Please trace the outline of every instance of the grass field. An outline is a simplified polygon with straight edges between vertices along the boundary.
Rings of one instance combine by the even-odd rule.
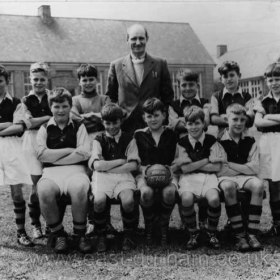
[[[143,223],[141,217],[139,233],[137,235],[139,246],[129,253],[122,253],[119,249],[120,238],[112,242],[110,250],[105,254],[93,253],[85,256],[74,251],[68,255],[62,256],[55,255],[47,248],[45,239],[37,241],[35,248],[22,248],[16,243],[13,211],[9,188],[1,187],[0,192],[0,221],[1,225],[0,232],[0,279],[99,279],[202,279],[280,279],[280,250],[278,246],[280,239],[263,240],[264,250],[260,252],[244,254],[232,251],[232,246],[225,240],[225,234],[221,231],[222,249],[215,251],[204,246],[191,252],[184,250],[185,235],[180,228],[180,221],[177,208],[173,211],[171,222],[171,244],[164,248],[156,245],[150,248],[146,248],[143,241]],[[269,227],[271,219],[266,198],[264,203],[261,228],[265,229]],[[118,207],[114,206],[112,210],[112,223],[120,231],[122,226]],[[68,207],[65,219],[66,228],[70,233],[72,230],[70,212]],[[223,207],[223,213],[219,226],[221,230],[226,220]],[[30,233],[29,219],[27,217],[27,229]],[[29,191],[26,187],[24,191],[26,198]]]

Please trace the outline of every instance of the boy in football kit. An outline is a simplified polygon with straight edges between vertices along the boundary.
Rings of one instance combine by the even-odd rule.
[[[49,91],[47,90],[49,71],[48,66],[42,62],[35,62],[30,67],[30,80],[32,87],[32,89],[28,95],[23,97],[21,107],[21,109],[28,120],[29,124],[23,136],[23,141],[22,145],[28,168],[29,168],[33,184],[28,206],[29,208],[29,214],[31,219],[31,223],[33,227],[33,238],[39,238],[43,237],[40,220],[40,208],[37,193],[37,181],[41,178],[42,170],[41,162],[37,159],[36,148],[37,144],[36,139],[37,133],[41,125],[47,122],[51,118],[52,114],[48,102],[48,97]]]
[[[223,147],[227,155],[227,162],[223,164],[221,171],[218,173],[219,181],[219,187],[224,193],[227,214],[231,224],[235,239],[235,249],[241,251],[246,251],[250,249],[259,251],[262,247],[257,237],[262,209],[263,194],[264,188],[264,182],[257,177],[259,169],[259,153],[257,144],[254,138],[244,134],[247,119],[246,110],[244,106],[235,103],[227,107],[228,129],[224,131],[220,143]],[[249,205],[249,214],[248,221],[243,221],[241,213],[240,205],[237,199],[237,190],[242,189],[251,193],[251,199]],[[247,229],[244,228],[244,224],[248,224]]]
[[[64,253],[68,251],[69,246],[66,233],[63,227],[58,203],[61,196],[65,195],[70,198],[72,211],[73,221],[74,240],[77,249],[83,253],[87,253],[91,251],[92,247],[89,241],[85,236],[88,201],[88,195],[90,184],[87,174],[87,161],[90,156],[90,145],[88,135],[84,125],[70,119],[70,112],[72,104],[72,96],[65,88],[57,88],[50,93],[49,100],[50,107],[53,117],[45,124],[40,127],[37,137],[37,148],[38,158],[43,164],[43,173],[41,178],[38,183],[38,196],[42,213],[51,231],[51,237],[55,239],[54,250],[57,253]]]
[[[178,145],[178,157],[174,160],[172,168],[174,172],[179,169],[183,173],[180,177],[178,183],[179,187],[178,191],[181,199],[181,215],[182,221],[189,232],[190,237],[186,245],[187,250],[196,249],[199,245],[199,231],[196,224],[196,215],[194,207],[195,200],[201,198],[206,198],[208,203],[207,216],[207,233],[210,247],[217,249],[221,247],[216,233],[219,220],[221,213],[221,208],[219,195],[218,180],[215,173],[219,171],[221,167],[221,163],[226,160],[225,152],[214,136],[204,133],[204,125],[205,127],[204,119],[205,115],[202,109],[196,106],[192,106],[185,112],[185,118],[188,134],[179,140]]]
[[[199,96],[199,76],[196,72],[186,69],[182,72],[179,72],[177,76],[177,81],[179,89],[180,95],[179,99],[173,101],[169,108],[169,125],[175,129],[175,131],[179,136],[187,133],[186,125],[184,117],[184,113],[193,105],[203,108],[205,115],[205,127],[209,126],[210,120],[210,105],[208,102],[208,100]]]
[[[221,81],[225,87],[220,91],[214,93],[211,98],[211,105],[210,118],[211,124],[218,126],[218,140],[222,135],[224,130],[228,127],[228,123],[226,111],[227,107],[233,103],[237,103],[248,107],[246,115],[247,119],[246,126],[251,127],[254,121],[254,116],[253,107],[249,106],[251,98],[251,95],[247,92],[242,90],[239,83],[241,76],[240,68],[237,62],[231,61],[226,61],[217,69],[221,77]]]
[[[32,246],[34,245],[27,235],[25,229],[25,213],[26,209],[25,202],[22,191],[22,184],[32,184],[32,182],[28,171],[26,167],[26,163],[23,156],[20,137],[24,130],[26,123],[21,114],[17,115],[17,107],[20,102],[18,98],[13,97],[8,93],[7,88],[9,81],[9,73],[3,65],[0,65],[0,186],[10,185],[12,198],[14,206],[14,211],[16,219],[17,233],[17,240],[20,245],[27,246]]]
[[[170,183],[165,187],[161,191],[160,209],[156,209],[155,196],[155,190],[148,185],[145,178],[146,169],[149,165],[160,164],[170,167],[175,156],[177,141],[177,137],[175,132],[171,128],[163,126],[163,124],[166,118],[166,110],[164,105],[158,98],[150,98],[145,101],[142,108],[144,113],[144,119],[147,124],[147,128],[136,130],[134,136],[138,148],[139,156],[141,161],[140,172],[141,174],[136,177],[137,187],[141,192],[140,202],[142,209],[145,222],[145,232],[147,245],[152,244],[152,233],[157,211],[158,210],[160,217],[161,245],[167,245],[168,230],[170,217],[175,203],[175,196],[177,188],[177,183],[176,178],[173,177]]]
[[[139,162],[137,147],[133,141],[133,135],[122,131],[121,126],[123,118],[123,111],[118,105],[111,103],[104,106],[101,112],[102,122],[106,131],[97,136],[93,142],[92,156],[89,161],[89,167],[93,169],[92,182],[92,192],[94,196],[94,223],[95,229],[98,234],[97,252],[102,252],[106,251],[107,245],[105,232],[106,228],[106,205],[109,199],[114,198],[119,199],[121,203],[121,213],[123,222],[124,234],[124,238],[122,244],[122,249],[126,251],[131,249],[136,246],[133,236],[138,225],[138,205],[134,200],[134,192],[136,188],[135,180],[131,173],[137,169]]]

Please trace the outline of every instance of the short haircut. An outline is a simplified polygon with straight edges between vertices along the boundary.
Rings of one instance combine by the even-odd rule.
[[[58,87],[54,89],[50,92],[50,94],[48,100],[49,101],[49,105],[52,106],[53,103],[63,103],[64,101],[68,101],[68,102],[72,108],[72,96],[70,92],[64,88],[62,87]]]
[[[114,103],[110,103],[105,105],[104,106],[101,111],[101,116],[102,120],[106,121],[110,121],[113,122],[118,120],[118,119],[122,120],[124,116],[123,113],[122,109],[116,104]]]
[[[265,78],[270,77],[276,76],[279,77],[280,75],[280,62],[276,62],[271,64],[266,68],[264,75]]]
[[[0,64],[0,76],[3,76],[5,79],[7,84],[9,83],[10,75],[9,71],[4,66]]]
[[[130,29],[136,26],[142,27],[144,30],[146,39],[148,40],[149,37],[148,32],[146,28],[147,27],[142,26],[144,25],[138,24],[134,24],[130,26],[127,28],[127,41],[129,39],[129,35]]]
[[[44,62],[36,62],[32,64],[31,63],[30,70],[30,76],[33,73],[43,72],[48,78],[49,74],[49,69],[48,65]]]
[[[197,106],[191,106],[185,113],[184,117],[186,122],[194,122],[199,119],[203,122],[205,121],[205,114],[202,108],[201,108]]]
[[[181,81],[190,81],[198,83],[199,79],[199,77],[198,73],[195,72],[189,69],[184,69],[183,71],[178,73],[176,77],[177,79],[178,84],[180,85]]]
[[[90,64],[81,64],[79,68],[77,70],[78,79],[80,79],[82,77],[86,76],[90,77],[88,76],[92,76],[96,78],[97,78],[98,74],[97,68],[94,65]]]
[[[233,61],[224,61],[220,67],[219,66],[218,71],[221,76],[226,74],[231,71],[235,71],[238,75],[242,74],[240,72],[240,68],[237,62]]]
[[[243,105],[236,103],[232,103],[234,104],[229,105],[226,110],[227,115],[232,114],[230,113],[234,114],[241,115],[241,114],[245,116],[246,116],[246,109]]]
[[[142,107],[143,112],[148,114],[152,114],[156,111],[160,111],[165,114],[166,110],[165,106],[162,101],[157,98],[153,97],[154,98],[150,98],[145,101]]]

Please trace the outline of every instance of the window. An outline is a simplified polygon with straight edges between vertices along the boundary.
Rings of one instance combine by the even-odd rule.
[[[23,71],[24,77],[24,95],[28,95],[32,88],[30,81],[29,72],[30,71],[25,71],[24,73]]]
[[[8,92],[12,95],[10,96],[14,96],[14,72],[10,72],[10,79],[8,87]]]

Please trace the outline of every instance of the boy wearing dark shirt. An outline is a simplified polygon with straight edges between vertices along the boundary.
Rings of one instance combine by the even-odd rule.
[[[235,236],[235,248],[240,251],[245,251],[251,248],[253,250],[260,250],[262,247],[256,236],[259,226],[262,209],[262,205],[264,185],[262,180],[258,179],[257,175],[259,170],[259,153],[257,145],[254,138],[244,135],[245,125],[247,120],[246,109],[245,107],[239,104],[232,104],[227,109],[227,115],[229,127],[224,133],[220,141],[227,155],[227,162],[223,165],[222,169],[219,173],[219,186],[224,192],[227,213],[228,217],[231,222],[231,226]],[[251,198],[249,206],[249,216],[247,234],[245,231],[242,218],[240,206],[237,199],[237,189],[243,189],[251,193]]]
[[[155,190],[148,186],[144,175],[148,165],[161,164],[167,166],[171,166],[172,161],[174,160],[177,142],[177,138],[175,132],[171,129],[163,126],[166,117],[165,106],[158,98],[149,98],[143,105],[144,119],[148,126],[147,128],[141,129],[135,132],[134,136],[138,149],[141,165],[140,169],[141,175],[136,176],[137,186],[141,194],[140,202],[142,209],[145,222],[146,240],[148,245],[152,243],[152,230],[156,212],[155,206]],[[170,216],[175,204],[175,197],[177,186],[177,182],[175,178],[173,178],[169,185],[162,189],[159,213],[160,213],[161,235],[161,244],[166,246],[167,240],[167,236]]]
[[[240,76],[241,78],[240,67],[236,62],[232,61],[225,61],[218,69],[219,75],[220,73],[222,83],[224,84],[224,88],[220,91],[213,94],[211,100],[211,107],[210,118],[211,124],[218,126],[218,140],[221,136],[225,128],[228,127],[228,122],[226,112],[227,107],[233,103],[237,103],[248,107],[246,115],[247,119],[246,126],[249,127],[253,125],[254,117],[253,109],[250,105],[251,95],[247,92],[242,90],[239,84]]]
[[[86,221],[88,202],[88,195],[90,184],[87,174],[87,161],[90,155],[90,145],[88,135],[85,126],[70,119],[70,112],[72,104],[72,97],[70,93],[63,88],[56,88],[50,95],[49,100],[50,106],[53,116],[46,124],[40,127],[37,135],[38,151],[38,158],[43,164],[43,172],[42,177],[38,183],[38,196],[42,213],[51,231],[51,236],[55,239],[54,250],[57,253],[64,253],[68,251],[69,246],[67,238],[67,234],[64,230],[59,211],[58,201],[61,196],[65,195],[70,197],[72,210],[74,238],[76,242],[77,249],[83,253],[87,253],[91,251],[91,245],[85,237],[86,227]]]
[[[139,162],[138,152],[135,144],[132,140],[132,134],[120,131],[123,118],[123,114],[122,109],[117,105],[112,103],[104,106],[101,112],[102,122],[106,131],[95,137],[93,144],[92,155],[89,161],[89,167],[93,169],[92,182],[92,190],[94,197],[94,223],[95,229],[98,234],[97,252],[102,252],[106,251],[107,245],[105,233],[106,227],[106,205],[111,198],[119,199],[121,203],[121,210],[124,232],[124,237],[122,245],[122,250],[130,250],[136,246],[133,236],[138,224],[138,206],[134,199],[134,192],[136,188],[135,180],[131,173],[132,171],[136,170]]]

